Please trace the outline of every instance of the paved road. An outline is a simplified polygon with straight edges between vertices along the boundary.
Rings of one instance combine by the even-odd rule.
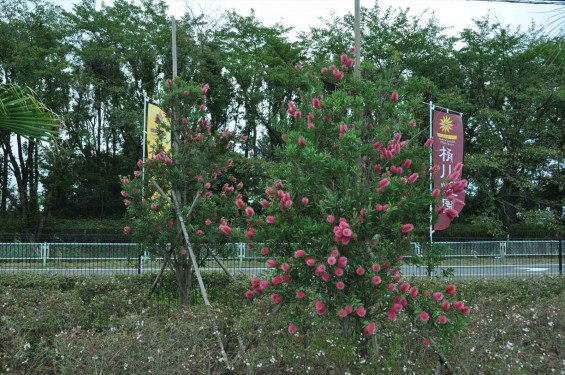
[[[442,271],[449,268],[453,269],[453,274],[455,278],[462,279],[493,279],[516,278],[523,278],[545,276],[555,276],[559,275],[559,269],[557,264],[537,264],[533,265],[503,265],[449,266],[442,266],[435,269],[434,275],[438,276],[442,276]],[[1,269],[0,267],[0,272],[8,273],[25,272],[68,275],[103,275],[126,274],[134,275],[138,273],[137,268],[35,268]],[[402,273],[406,276],[426,276],[425,269],[414,266],[402,266]],[[254,275],[270,271],[266,268],[229,268],[232,273],[242,273]],[[144,268],[143,273],[151,272],[155,273],[160,270],[157,268]],[[221,268],[205,268],[201,271],[208,271],[221,272]]]

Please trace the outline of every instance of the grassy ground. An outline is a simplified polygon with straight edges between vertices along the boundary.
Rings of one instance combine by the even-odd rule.
[[[229,370],[222,360],[209,313],[202,304],[186,309],[174,304],[173,279],[167,278],[158,296],[147,299],[147,287],[152,280],[150,275],[135,277],[64,277],[21,275],[0,276],[0,373],[33,374],[228,374],[434,374],[438,365],[438,353],[422,345],[422,336],[406,318],[384,323],[378,329],[377,339],[378,351],[369,351],[366,345],[343,338],[339,329],[326,321],[314,325],[302,336],[289,336],[284,311],[273,313],[269,301],[248,301],[241,297],[248,280],[229,283],[222,276],[208,275],[207,280],[221,337],[229,357]],[[467,327],[451,340],[441,353],[455,374],[565,374],[565,278],[541,278],[533,280],[459,282],[459,292],[472,308],[472,318]],[[417,281],[432,287],[438,280],[421,280]],[[441,373],[448,373],[448,367],[444,366]]]

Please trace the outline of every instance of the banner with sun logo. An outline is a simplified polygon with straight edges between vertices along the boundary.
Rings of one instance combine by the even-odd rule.
[[[442,189],[442,185],[455,170],[455,166],[459,163],[463,163],[464,147],[464,137],[462,117],[458,114],[450,113],[434,110],[433,115],[433,164],[437,171],[434,175],[434,188]],[[447,209],[451,208],[460,213],[463,208],[465,199],[465,193],[453,194],[453,199],[444,198],[439,203],[439,207],[443,206]],[[448,228],[454,215],[449,215],[441,213],[438,221],[434,226],[434,230],[443,230]],[[462,178],[460,174],[456,180],[460,180]]]

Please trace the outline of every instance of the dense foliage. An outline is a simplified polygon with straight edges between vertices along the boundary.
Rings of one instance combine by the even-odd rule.
[[[48,108],[60,114],[66,122],[57,148],[36,148],[32,141],[22,141],[18,147],[8,147],[12,134],[2,133],[0,213],[26,217],[24,232],[38,235],[49,213],[58,218],[92,218],[121,217],[125,210],[118,197],[120,175],[126,175],[141,157],[141,133],[144,96],[156,97],[163,78],[171,76],[170,26],[165,3],[153,1],[134,3],[120,0],[98,7],[91,1],[80,2],[69,13],[45,1],[1,0],[0,10],[5,16],[0,22],[0,83],[28,85]],[[371,82],[391,66],[400,71],[416,89],[422,103],[430,101],[463,112],[466,135],[466,173],[471,185],[463,221],[489,224],[493,232],[501,232],[510,224],[523,222],[553,225],[562,220],[563,190],[563,112],[564,104],[563,73],[562,39],[531,30],[514,30],[488,19],[477,21],[475,28],[465,30],[456,36],[447,36],[445,28],[432,18],[426,21],[404,10],[383,10],[377,5],[362,11],[362,65],[377,68],[364,70],[363,76]],[[234,128],[246,137],[239,150],[246,157],[272,160],[285,130],[285,104],[302,89],[300,77],[290,74],[296,64],[319,63],[329,55],[337,56],[352,43],[352,15],[328,19],[327,26],[304,33],[298,42],[292,42],[284,25],[264,26],[253,14],[243,17],[230,11],[226,14],[184,15],[177,23],[179,75],[189,81],[211,84],[207,105],[213,126]],[[417,124],[427,124],[427,108],[422,104],[414,111]],[[26,187],[13,186],[15,170],[29,177]],[[249,176],[251,181],[261,181],[260,176]],[[29,198],[28,210],[21,202]]]

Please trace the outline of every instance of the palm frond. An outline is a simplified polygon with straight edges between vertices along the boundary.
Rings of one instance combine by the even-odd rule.
[[[51,139],[58,133],[61,126],[61,121],[59,117],[36,99],[35,93],[29,88],[11,84],[0,84],[0,129],[18,134],[28,138],[47,140]]]

